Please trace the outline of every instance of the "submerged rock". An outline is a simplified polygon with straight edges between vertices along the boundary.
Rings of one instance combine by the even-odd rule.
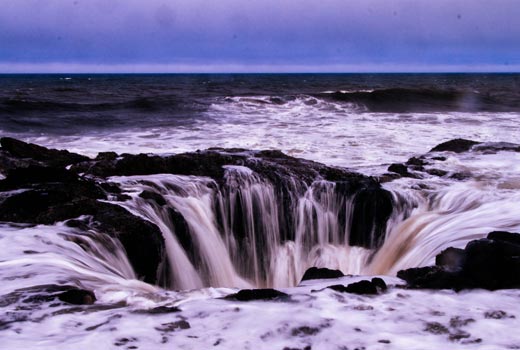
[[[339,270],[334,270],[326,268],[322,268],[312,267],[308,269],[307,269],[303,276],[301,280],[301,282],[308,280],[319,279],[330,279],[342,277],[345,275]]]

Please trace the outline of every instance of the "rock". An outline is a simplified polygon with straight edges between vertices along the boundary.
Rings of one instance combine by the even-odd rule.
[[[388,288],[385,281],[381,278],[377,277],[371,279],[372,284],[375,285],[379,292],[382,292],[387,290]]]
[[[448,248],[436,256],[436,266],[416,268],[399,271],[397,276],[405,280],[410,288],[452,289],[457,290],[468,288],[482,288],[491,290],[520,287],[520,234],[507,232],[496,231],[488,234],[488,238],[470,241],[464,249]]]
[[[114,152],[101,152],[96,156],[95,160],[100,161],[114,161],[118,158],[118,154]]]
[[[398,271],[397,276],[398,277],[406,281],[409,288],[443,289],[451,289],[460,290],[466,285],[463,276],[460,272],[451,272],[439,266],[427,266],[429,267],[412,268]]]
[[[460,271],[464,266],[466,259],[466,252],[462,249],[455,248],[449,247],[436,256],[435,263],[437,266],[441,266],[449,271]]]
[[[364,295],[374,295],[378,294],[387,290],[387,286],[385,282],[380,278],[373,278],[371,281],[367,280],[363,280],[353,283],[347,285],[346,287],[342,285],[335,285],[327,287],[336,291],[341,292]]]
[[[139,198],[140,197],[144,199],[147,199],[156,203],[157,205],[162,206],[166,205],[166,201],[160,194],[150,191],[146,190],[139,194]]]
[[[444,176],[448,174],[448,172],[440,169],[431,168],[433,169],[427,169],[426,172],[431,175],[440,177]]]
[[[408,172],[408,168],[405,165],[397,163],[394,163],[390,165],[387,170],[398,174],[404,177],[410,177],[411,174]]]
[[[301,282],[308,280],[319,279],[330,279],[342,277],[345,275],[339,270],[334,270],[326,268],[322,268],[312,267],[308,269],[307,269],[303,276],[301,280]]]
[[[289,295],[274,289],[247,289],[245,290],[241,290],[237,293],[226,296],[225,299],[242,301],[263,300],[284,300],[289,298]]]
[[[65,302],[72,304],[79,305],[89,305],[93,304],[96,300],[94,293],[90,291],[81,289],[71,289],[57,295],[58,299]]]
[[[27,158],[39,161],[49,166],[64,166],[90,160],[85,156],[69,152],[65,150],[47,149],[47,148],[8,137],[0,138],[0,142],[2,149],[14,157],[19,158]]]
[[[472,282],[477,287],[493,290],[507,288],[516,288],[520,287],[520,245],[513,244],[508,242],[486,239],[469,242],[465,249],[466,255],[466,262],[464,266],[463,272]]]
[[[393,199],[391,193],[378,187],[361,190],[355,195],[349,240],[350,246],[359,246],[372,249],[380,247],[383,244],[385,235],[387,222],[393,210]]]
[[[417,157],[413,157],[407,160],[406,165],[411,165],[421,167],[426,165],[429,164],[425,161],[424,156],[422,156],[418,158]]]
[[[490,233],[489,233],[487,237],[488,239],[496,241],[500,241],[509,243],[517,245],[520,245],[520,234],[518,233],[514,233],[503,231],[494,231]]]
[[[480,143],[475,141],[464,139],[454,139],[440,144],[431,149],[430,152],[438,152],[449,151],[457,153],[461,153],[469,151],[474,146]]]

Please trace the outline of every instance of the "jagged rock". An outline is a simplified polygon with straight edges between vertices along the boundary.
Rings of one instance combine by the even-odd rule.
[[[319,279],[330,279],[342,277],[345,275],[339,270],[334,270],[326,268],[322,268],[312,267],[308,269],[307,269],[303,276],[301,280],[301,282],[308,280]]]
[[[244,290],[241,290],[237,293],[226,296],[225,299],[236,300],[241,301],[264,300],[283,300],[289,298],[289,295],[274,289],[248,289]]]
[[[60,300],[71,304],[80,305],[89,305],[93,304],[96,300],[94,293],[90,291],[81,289],[71,289],[57,295]]]
[[[464,139],[454,139],[440,144],[431,149],[430,152],[436,152],[449,151],[457,153],[467,152],[474,146],[480,143],[475,141]]]
[[[41,146],[25,142],[9,137],[0,138],[0,142],[2,149],[14,157],[19,158],[27,158],[43,162],[43,164],[50,166],[64,166],[89,160],[89,158],[85,156],[77,154],[64,150],[48,149]]]

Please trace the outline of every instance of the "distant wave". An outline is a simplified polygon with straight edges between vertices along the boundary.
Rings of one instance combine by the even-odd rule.
[[[449,111],[520,111],[520,104],[516,101],[502,101],[498,98],[472,91],[432,89],[388,88],[390,89],[379,89],[371,91],[343,91],[331,92],[329,91],[313,95],[326,100],[350,103],[366,107],[368,111],[375,112],[426,112]]]

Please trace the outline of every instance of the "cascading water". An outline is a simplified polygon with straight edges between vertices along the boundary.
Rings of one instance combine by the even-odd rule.
[[[122,177],[111,179],[121,184],[124,190],[132,194],[132,200],[124,203],[127,208],[153,222],[161,229],[166,243],[170,273],[169,280],[162,283],[176,289],[192,289],[204,286],[270,286],[279,287],[297,284],[306,269],[313,266],[339,269],[347,274],[395,274],[399,269],[430,264],[438,252],[450,246],[463,246],[470,240],[483,237],[492,230],[520,230],[520,218],[515,219],[514,208],[519,196],[491,196],[489,191],[480,191],[470,183],[454,185],[443,191],[406,191],[398,187],[393,190],[394,211],[388,220],[384,242],[379,248],[376,243],[371,247],[353,246],[349,244],[357,194],[347,195],[339,189],[337,183],[319,179],[308,186],[293,179],[290,196],[281,197],[280,188],[245,166],[226,166],[223,183],[219,184],[210,178],[189,176],[161,175]],[[144,192],[152,195],[138,196]]]

